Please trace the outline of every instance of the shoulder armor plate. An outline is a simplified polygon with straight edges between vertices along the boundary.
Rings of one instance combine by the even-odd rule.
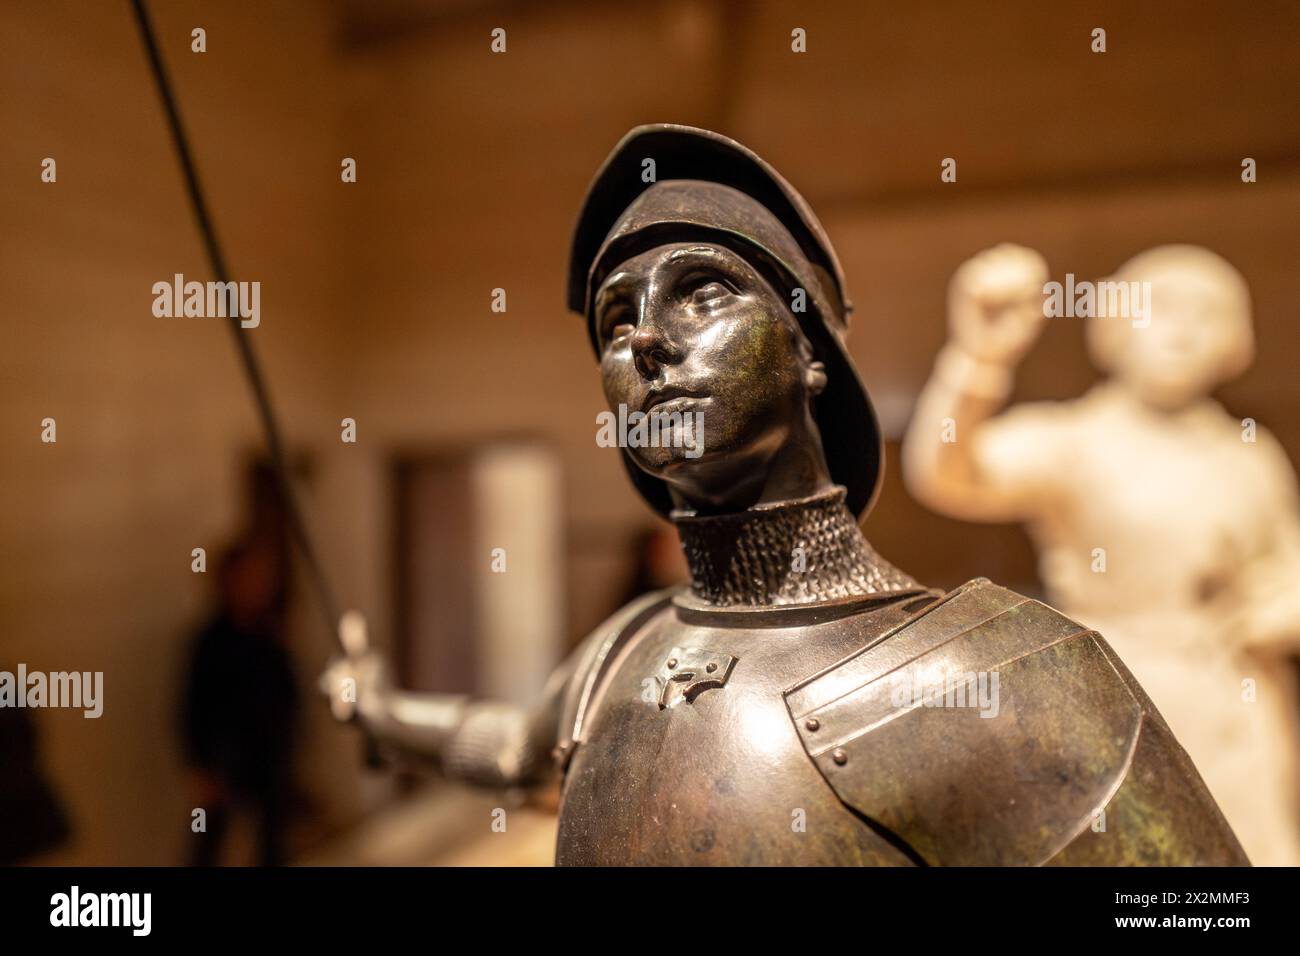
[[[1149,703],[1125,672],[1116,669],[1098,635],[1043,604],[978,578],[942,598],[857,652],[787,691],[784,698],[806,751],[842,801],[873,824],[888,829],[930,865],[1029,865],[1046,863],[1086,829],[1124,781]]]

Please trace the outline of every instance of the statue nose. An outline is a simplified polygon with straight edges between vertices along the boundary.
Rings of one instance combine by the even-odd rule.
[[[646,379],[655,379],[664,365],[671,364],[675,359],[675,353],[656,325],[652,323],[644,323],[634,331],[631,340],[631,349],[637,370]]]

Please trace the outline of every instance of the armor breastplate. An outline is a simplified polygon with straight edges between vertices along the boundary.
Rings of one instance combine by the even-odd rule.
[[[566,717],[571,731],[560,747],[568,763],[560,813],[557,861],[560,865],[780,865],[784,864],[905,865],[912,861],[840,800],[808,756],[788,714],[783,692],[810,674],[833,664],[903,621],[918,602],[916,592],[828,606],[739,610],[704,609],[658,598],[632,606],[589,651],[587,674],[578,676]]]
[[[1099,636],[1044,605],[980,579],[943,597],[914,591],[804,607],[705,609],[685,595],[653,595],[630,606],[590,643],[569,688],[557,756],[566,767],[556,860],[560,865],[771,865],[1244,864],[1247,860],[1205,786],[1145,694]],[[999,675],[991,695],[979,675]]]

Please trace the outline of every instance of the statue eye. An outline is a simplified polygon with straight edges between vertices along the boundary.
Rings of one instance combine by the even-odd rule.
[[[733,294],[733,290],[726,284],[718,280],[708,280],[699,285],[691,292],[691,300],[693,304],[701,305],[710,303],[724,298]]]
[[[602,318],[603,336],[606,346],[631,334],[635,328],[635,324],[630,321],[629,310],[623,306],[616,305],[607,310]]]

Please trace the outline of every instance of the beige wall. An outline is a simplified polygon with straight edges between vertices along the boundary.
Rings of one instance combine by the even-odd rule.
[[[627,572],[626,542],[648,515],[628,487],[615,454],[593,443],[601,394],[580,322],[561,303],[570,227],[588,179],[613,142],[633,124],[667,120],[712,126],[756,148],[810,198],[838,246],[858,310],[852,348],[891,422],[903,420],[941,339],[944,284],[964,256],[1004,238],[1041,247],[1056,274],[1098,275],[1154,242],[1200,241],[1224,253],[1244,271],[1256,295],[1260,361],[1226,396],[1232,408],[1269,426],[1300,459],[1294,306],[1300,206],[1300,133],[1294,121],[1296,7],[1282,3],[1197,5],[1194,17],[1103,2],[1075,15],[1025,0],[995,15],[982,5],[606,3],[155,3],[155,15],[235,277],[263,281],[263,325],[254,334],[292,443],[314,460],[311,514],[345,603],[369,610],[379,640],[387,633],[390,570],[387,459],[392,451],[521,434],[545,438],[561,453],[569,556],[569,622],[576,633],[604,613]],[[188,817],[172,723],[182,636],[203,609],[204,582],[188,570],[191,547],[217,548],[237,519],[239,465],[259,435],[226,331],[214,321],[152,318],[149,285],[176,272],[207,272],[127,4],[7,5],[0,14],[6,336],[1,355],[4,457],[0,478],[0,665],[106,670],[107,713],[99,722],[53,711],[40,715],[48,764],[73,813],[78,837],[58,860],[165,864],[179,857]],[[1019,531],[958,525],[924,514],[892,479],[867,530],[886,555],[944,585],[983,571],[1032,574]],[[353,745],[314,710],[308,778],[335,820],[361,804]],[[1053,326],[1021,376],[1022,397],[1069,397],[1091,381],[1079,327]],[[307,608],[298,627],[304,684],[329,649]],[[339,444],[338,421],[357,418],[360,444]],[[209,53],[189,53],[189,28],[208,28]],[[1088,53],[1088,32],[1107,27],[1110,53]],[[790,27],[808,29],[809,54],[789,53]],[[489,54],[488,32],[506,26],[510,52]],[[339,183],[340,157],[358,159],[358,184]],[[1260,183],[1238,181],[1242,156],[1259,160]],[[39,421],[57,417],[59,444],[39,443]],[[939,161],[958,158],[958,184],[939,184]],[[58,159],[59,183],[39,183],[42,157]],[[507,289],[507,314],[488,310],[494,287]]]
[[[160,864],[178,860],[187,837],[189,809],[175,736],[177,688],[186,631],[199,621],[208,582],[190,571],[190,549],[205,546],[211,558],[235,528],[243,455],[260,440],[226,327],[219,320],[154,318],[151,285],[176,273],[206,280],[208,271],[128,3],[6,4],[0,12],[3,114],[4,229],[0,229],[7,333],[0,358],[3,428],[0,660],[7,669],[22,660],[34,669],[105,671],[105,713],[98,721],[62,710],[37,714],[47,766],[70,811],[76,837],[55,861]],[[158,29],[235,277],[263,282],[263,324],[253,333],[296,443],[321,444],[335,431],[342,355],[338,341],[336,247],[341,211],[336,196],[336,67],[328,21],[299,15],[258,28],[250,7],[155,3]],[[201,57],[188,51],[191,25],[207,28],[210,51]],[[40,161],[49,155],[58,162],[58,183],[40,183]],[[58,444],[39,442],[41,419],[57,419]]]

